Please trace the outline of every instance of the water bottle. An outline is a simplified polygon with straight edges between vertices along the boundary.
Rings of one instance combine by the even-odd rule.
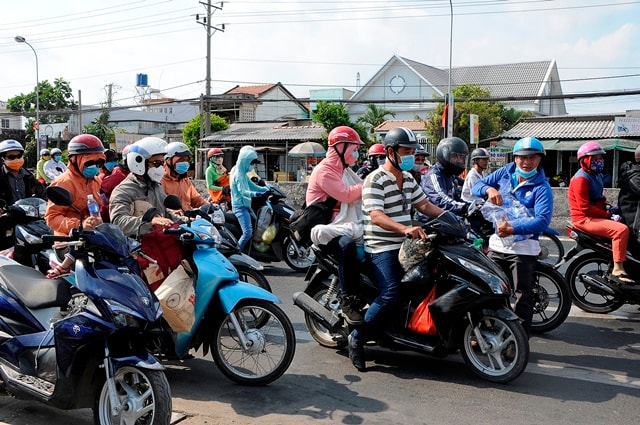
[[[87,205],[89,212],[90,216],[95,217],[100,217],[99,206],[97,202],[94,198],[92,194],[89,194],[87,198]]]

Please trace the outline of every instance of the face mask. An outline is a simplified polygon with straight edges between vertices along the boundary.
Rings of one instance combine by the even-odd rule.
[[[95,165],[88,167],[84,167],[82,171],[83,176],[87,178],[92,178],[98,175],[99,171],[97,165]]]
[[[59,162],[60,160],[61,162],[62,157],[58,155],[53,157],[55,161]]]
[[[189,167],[189,163],[187,162],[177,162],[179,163],[175,164],[175,171],[179,174],[184,174],[188,171]]]
[[[8,168],[15,171],[19,170],[23,165],[24,163],[24,158],[17,158],[19,159],[9,160],[5,160],[4,163],[7,167]]]
[[[413,169],[414,163],[414,159],[415,161],[414,155],[407,155],[405,156],[401,156],[401,162],[399,166],[402,171],[408,171]]]
[[[386,162],[386,157],[379,159],[377,161],[379,167],[384,165]]]
[[[424,168],[424,164],[414,164],[412,168],[414,172],[419,172]]]
[[[161,165],[157,167],[148,168],[147,174],[151,180],[157,183],[159,183],[161,180],[164,174],[164,167]]]
[[[603,158],[598,160],[593,160],[591,161],[590,170],[595,173],[601,173],[604,171],[604,167],[605,163]]]
[[[215,157],[214,162],[214,163],[218,165],[222,165],[223,163],[224,158],[220,156],[221,157]]]
[[[117,164],[119,162],[115,161],[110,161],[112,162],[106,162],[104,166],[109,172],[113,172],[112,171]]]
[[[518,167],[516,167],[516,174],[523,177],[524,178],[528,179],[536,175],[538,171],[537,169],[534,169],[528,172],[525,171]]]

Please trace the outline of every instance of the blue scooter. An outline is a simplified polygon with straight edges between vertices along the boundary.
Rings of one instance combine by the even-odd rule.
[[[70,237],[45,236],[50,242],[57,241],[74,247],[76,258],[75,275],[77,287],[73,288],[63,279],[46,279],[39,271],[5,258],[0,263],[0,387],[17,398],[35,400],[62,409],[93,408],[95,424],[130,423],[156,425],[170,423],[172,402],[169,386],[161,364],[148,352],[148,343],[154,328],[158,328],[162,312],[158,301],[139,277],[120,261],[137,248],[129,244],[119,228],[105,224],[100,230],[75,229]],[[56,204],[71,205],[71,197],[66,190],[50,186],[47,191],[48,198]]]

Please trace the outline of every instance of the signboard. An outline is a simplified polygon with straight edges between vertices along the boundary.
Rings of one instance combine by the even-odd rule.
[[[618,136],[640,135],[640,117],[615,117],[615,123],[614,134]]]
[[[116,151],[120,153],[126,145],[131,144],[138,140],[146,136],[137,134],[121,133],[116,133],[115,136]]]
[[[469,139],[471,144],[475,144],[477,146],[479,143],[479,119],[478,115],[474,114],[470,114],[470,127],[469,125],[470,133],[470,139]]]

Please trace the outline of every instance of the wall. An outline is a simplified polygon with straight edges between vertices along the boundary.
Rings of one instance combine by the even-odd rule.
[[[554,210],[551,227],[560,231],[562,236],[566,236],[565,226],[570,217],[567,196],[567,188],[552,188],[554,199]],[[287,203],[296,208],[300,208],[304,202],[307,183],[289,182],[279,182],[274,185],[278,187],[287,194]],[[616,205],[619,189],[605,189],[605,195],[609,203]],[[202,179],[193,182],[199,191],[203,196],[207,197],[205,183]]]

